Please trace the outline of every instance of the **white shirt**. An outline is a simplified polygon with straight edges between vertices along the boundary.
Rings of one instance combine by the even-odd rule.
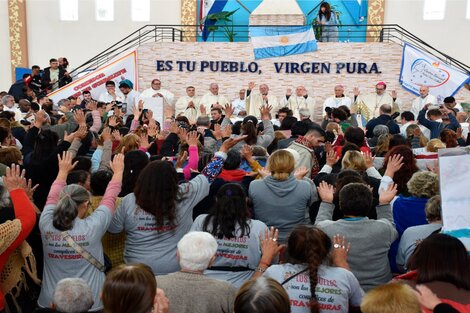
[[[408,126],[418,123],[415,121],[410,121],[400,126],[400,134],[405,138],[407,138],[406,130]],[[422,125],[419,125],[421,132],[429,141],[430,138],[430,130]]]
[[[287,101],[287,97],[283,97],[281,101],[281,105],[284,107],[288,107],[289,109],[293,111],[293,116],[297,118],[298,119],[300,119],[299,110],[303,108],[307,108],[309,110],[310,114],[310,118],[313,119],[314,115],[314,111],[315,101],[312,97],[308,96],[307,97],[301,96],[291,95]]]
[[[133,108],[138,104],[138,100],[140,96],[140,94],[138,91],[132,90],[126,95],[123,95],[123,99],[122,102],[126,104],[126,111],[125,115],[126,117],[131,114],[133,113]]]
[[[328,107],[332,108],[337,108],[344,105],[348,107],[349,108],[351,108],[352,101],[349,97],[343,96],[345,97],[341,97],[331,96],[324,101],[323,108],[323,112],[325,112],[325,108]]]
[[[236,116],[242,111],[246,111],[246,101],[247,100],[238,98],[232,101],[232,105],[234,110],[234,115]]]
[[[116,99],[114,99],[112,95],[107,92],[107,91],[99,95],[98,101],[102,102],[109,103],[113,101],[119,101],[123,102],[124,97],[122,93],[120,91],[116,90],[115,92],[116,96]]]
[[[359,95],[357,98],[355,103],[358,107],[358,111],[361,111],[362,116],[368,121],[380,115],[379,109],[381,105],[386,104],[390,105],[392,108],[392,113],[399,109],[391,96],[387,93],[380,95],[376,93],[372,93],[364,96]],[[361,108],[362,103],[366,107]]]
[[[200,114],[199,109],[200,102],[200,98],[196,96],[192,97],[185,95],[187,96],[180,97],[177,101],[175,105],[175,115],[177,116],[182,113],[185,117],[186,116],[191,123],[195,123],[195,122],[197,118]],[[189,102],[193,101],[194,107],[195,108],[188,108]]]
[[[217,103],[223,107],[227,104],[229,104],[230,103],[226,97],[222,95],[218,94],[219,95],[215,95],[210,92],[208,92],[201,98],[200,103],[204,105],[208,114],[210,113],[210,110],[212,105]]]
[[[250,115],[257,117],[260,117],[260,111],[259,111],[262,106],[266,104],[266,102],[263,98],[263,97],[259,92],[255,92],[251,91],[251,92],[246,98],[246,106],[247,114]],[[267,94],[267,104],[272,107],[274,112],[276,112],[279,107],[279,102],[277,98],[278,97],[272,96],[274,95]]]
[[[417,118],[419,113],[422,109],[427,103],[430,103],[434,105],[437,104],[437,98],[434,96],[430,94],[429,94],[424,98],[420,96],[413,100],[412,104],[411,109],[410,111],[414,114],[415,118],[416,120]]]
[[[169,91],[165,89],[161,88],[158,90],[156,90],[152,88],[147,88],[149,89],[145,89],[141,94],[140,97],[144,99],[147,98],[152,98],[155,94],[159,93],[163,95],[164,101],[164,103],[171,105],[173,104],[174,94]]]

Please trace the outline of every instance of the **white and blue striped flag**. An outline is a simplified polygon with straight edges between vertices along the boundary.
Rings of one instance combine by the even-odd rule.
[[[317,50],[317,44],[312,26],[306,26],[260,27],[252,26],[250,29],[251,41],[253,45],[255,59],[286,56],[296,54],[300,54]]]

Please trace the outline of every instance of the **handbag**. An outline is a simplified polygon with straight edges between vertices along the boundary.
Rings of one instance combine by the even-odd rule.
[[[67,231],[65,231],[61,233],[62,236],[72,248],[86,260],[94,266],[100,271],[106,273],[110,271],[112,267],[112,265],[111,261],[108,256],[107,257],[105,253],[104,255],[104,263],[106,264],[103,264],[99,261],[91,254],[85,249],[73,240],[73,239]]]

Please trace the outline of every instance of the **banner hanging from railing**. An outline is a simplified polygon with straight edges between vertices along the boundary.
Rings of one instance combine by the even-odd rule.
[[[95,70],[65,86],[49,94],[48,97],[56,103],[60,100],[72,96],[76,97],[81,95],[83,91],[89,90],[93,99],[98,99],[100,94],[106,92],[105,84],[107,80],[111,80],[115,82],[117,87],[122,79],[129,79],[133,84],[134,89],[138,91],[138,83],[136,65],[136,51],[133,51]]]
[[[445,97],[452,96],[470,79],[469,75],[445,63],[433,56],[423,52],[412,45],[405,44],[403,48],[403,52],[400,76],[399,81],[403,87],[414,94],[419,95],[419,90],[421,86],[428,86],[430,94],[434,95],[438,99],[438,103],[442,103]]]

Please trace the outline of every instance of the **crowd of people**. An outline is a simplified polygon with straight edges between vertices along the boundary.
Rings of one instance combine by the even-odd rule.
[[[0,312],[109,312],[227,312],[294,312],[470,312],[470,264],[466,248],[458,239],[442,233],[441,202],[439,191],[438,149],[469,145],[467,114],[450,96],[440,105],[424,86],[414,103],[400,103],[395,92],[387,94],[385,82],[376,83],[376,93],[362,95],[356,87],[353,98],[345,97],[343,85],[334,86],[335,95],[325,100],[322,120],[314,120],[314,101],[302,85],[280,97],[270,94],[268,85],[250,82],[232,102],[220,93],[217,83],[211,83],[208,93],[199,98],[193,85],[186,88],[187,95],[177,99],[159,78],[151,81],[151,87],[138,93],[129,79],[106,82],[106,90],[94,100],[90,92],[54,103],[44,94],[34,93],[32,81],[48,81],[48,87],[60,81],[60,72],[67,77],[66,67],[51,64],[50,74],[24,81],[29,98],[18,98],[6,92],[0,92],[0,147],[1,202]],[[160,122],[144,103],[154,97],[161,98],[164,108]]]

